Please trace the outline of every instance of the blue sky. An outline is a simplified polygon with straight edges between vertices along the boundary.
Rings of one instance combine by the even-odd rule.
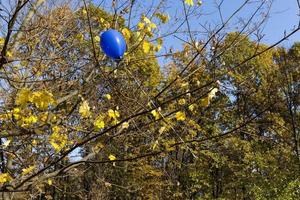
[[[270,16],[262,30],[265,35],[262,41],[268,44],[272,44],[278,41],[284,35],[284,31],[290,32],[296,24],[298,26],[299,16],[296,15],[299,13],[296,0],[274,0],[270,12]],[[198,22],[204,24],[205,22],[213,24],[217,24],[220,22],[220,18],[214,3],[213,4],[214,0],[203,0],[202,10],[204,13],[208,13],[208,15],[198,19],[191,23],[192,25],[197,26]],[[226,20],[245,0],[225,0],[222,6],[223,18]],[[237,16],[234,21],[238,19],[239,17],[244,18],[250,17],[259,4],[254,3],[244,8]],[[292,45],[294,41],[300,41],[300,31],[287,41],[286,41],[281,45],[288,46]],[[260,19],[258,17],[256,20]],[[231,26],[234,27],[234,25]]]
[[[270,17],[267,22],[263,29],[263,34],[265,34],[263,41],[264,43],[271,44],[277,41],[284,35],[284,31],[289,32],[294,26],[298,24],[299,16],[297,16],[298,12],[297,4],[297,0],[274,0],[270,12]],[[199,17],[191,18],[190,24],[192,30],[201,30],[199,23],[200,24],[212,25],[212,27],[220,22],[220,18],[216,8],[214,2],[220,2],[220,0],[202,0],[203,3],[202,6],[197,8],[197,12],[203,14]],[[172,18],[176,14],[183,14],[183,9],[182,5],[181,0],[167,0],[167,5],[163,12],[169,13]],[[224,0],[222,7],[223,16],[225,20],[238,6],[239,6],[245,1],[243,0]],[[254,10],[258,5],[258,3],[253,3],[249,5],[238,14],[234,21],[238,20],[240,18],[244,18],[249,17]],[[137,4],[139,5],[137,13],[140,11],[141,13],[145,10],[153,4],[156,5],[161,1],[159,0],[136,0]],[[172,46],[176,49],[180,48],[183,42],[177,39],[173,36],[170,36],[165,43],[166,46]],[[287,46],[287,47],[292,45],[294,41],[300,40],[300,32],[291,37],[288,41],[286,41],[281,45]],[[111,0],[104,0],[102,5],[104,5],[106,9],[111,10]],[[98,0],[93,0],[96,4],[102,1]],[[119,0],[120,4],[127,1],[125,0]],[[165,26],[164,29],[173,28]],[[197,38],[202,39],[200,34]],[[271,0],[267,1],[271,3]],[[182,38],[186,37],[182,35]],[[194,0],[195,3],[197,0]]]
[[[300,17],[295,15],[299,12],[297,7],[296,0],[277,0],[275,3],[274,8],[272,13],[272,17],[269,24],[266,28],[266,32],[270,37],[270,42],[273,42],[282,36],[282,29],[290,30],[296,23],[297,26]],[[291,40],[285,43],[290,44],[295,41],[300,41],[300,34],[299,32],[294,35],[294,36],[289,39]]]
[[[266,35],[264,40],[265,42],[270,44],[275,42],[279,40],[283,35],[285,30],[288,32],[292,29],[294,25],[297,25],[300,18],[296,15],[299,13],[296,0],[275,0],[272,6],[271,12],[270,13],[270,17],[264,30],[264,32]],[[290,45],[295,41],[300,41],[300,32],[297,33],[297,34],[290,38],[290,40],[285,42],[284,44],[289,46]],[[231,5],[229,4],[225,4],[225,6],[224,10],[230,10]],[[235,0],[236,2],[240,1],[241,2],[240,0]],[[226,0],[229,1],[233,1],[231,0]]]

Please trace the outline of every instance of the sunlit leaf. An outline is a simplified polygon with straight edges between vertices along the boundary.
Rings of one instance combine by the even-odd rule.
[[[112,100],[110,99],[112,98],[110,94],[107,94],[103,96],[108,100]]]
[[[176,116],[175,114],[176,120],[181,121],[187,120],[186,119],[186,117],[184,112],[178,111],[180,112],[176,112]]]
[[[124,122],[123,124],[122,122],[122,128],[127,129],[129,127],[129,123],[128,122]]]
[[[95,42],[99,43],[100,41],[100,37],[99,36],[95,36],[94,39]]]
[[[142,45],[144,53],[146,53],[146,54],[150,52],[150,48],[151,46],[149,42],[148,41],[144,41],[143,43],[143,47]]]
[[[35,166],[29,166],[28,168],[22,169],[22,175],[26,175],[32,172],[35,168]]]
[[[12,180],[12,177],[7,173],[0,173],[0,183],[4,183],[8,182]]]
[[[193,6],[194,5],[194,1],[192,0],[185,0],[185,3],[190,6]]]
[[[131,35],[131,33],[128,28],[123,28],[122,31],[123,36],[124,36],[127,41],[130,39]]]
[[[82,118],[86,118],[90,116],[91,112],[90,114],[90,108],[88,103],[85,99],[81,104],[79,108],[79,112]]]
[[[110,158],[108,159],[112,161],[116,160],[116,157],[114,155],[110,154],[108,158]]]
[[[50,187],[53,183],[52,179],[48,179],[47,182],[49,186],[50,184]]]

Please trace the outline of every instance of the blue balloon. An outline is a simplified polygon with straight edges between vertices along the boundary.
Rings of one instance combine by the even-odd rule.
[[[122,34],[116,30],[110,29],[101,34],[101,36],[100,45],[105,54],[109,57],[113,59],[121,59],[123,56],[126,50],[126,42]]]

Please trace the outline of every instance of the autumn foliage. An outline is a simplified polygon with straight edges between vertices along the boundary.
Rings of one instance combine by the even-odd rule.
[[[15,0],[11,6],[11,14],[3,16],[0,39],[0,146],[0,188],[3,199],[295,199],[300,197],[300,95],[300,43],[295,43],[289,48],[280,47],[280,43],[298,31],[299,27],[295,28],[275,44],[264,44],[251,35],[260,28],[256,22],[253,30],[252,17],[238,30],[227,29],[236,12],[213,30],[207,30],[200,41],[190,27],[189,16],[197,15],[204,1],[180,0],[184,15],[172,16],[163,11],[171,4],[164,0],[140,12],[143,3],[136,1],[111,1],[112,13],[101,3],[82,1],[37,1]],[[101,32],[110,28],[115,29],[122,33],[127,43],[127,50],[123,59],[117,62],[105,56],[99,45]],[[177,50],[170,47],[168,36],[174,36],[181,47]],[[258,11],[269,8],[269,2],[256,0]],[[246,8],[254,2],[245,0],[237,10]],[[10,5],[0,4],[1,9]],[[167,27],[175,29],[169,33]]]

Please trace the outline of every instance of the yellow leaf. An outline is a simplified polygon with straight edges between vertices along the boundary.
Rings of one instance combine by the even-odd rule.
[[[140,30],[144,29],[145,25],[144,23],[140,22],[137,24],[138,30]]]
[[[96,152],[100,152],[98,151],[104,148],[104,145],[100,142],[98,143],[94,146],[94,151]]]
[[[141,33],[139,31],[135,33],[137,38],[138,38],[139,43],[142,39],[141,36]]]
[[[108,158],[110,158],[108,159],[112,161],[117,159],[116,158],[114,155],[110,154]]]
[[[67,143],[68,139],[67,135],[63,134],[61,134],[59,133],[61,129],[59,126],[56,126],[52,127],[52,133],[49,138],[49,142],[55,150],[57,152],[58,152],[63,148],[64,148]]]
[[[151,27],[149,25],[146,30],[147,30],[147,34],[150,38],[153,34],[151,31]]]
[[[155,110],[152,110],[151,113],[156,120],[158,120],[160,117],[159,113]]]
[[[33,146],[36,146],[37,144],[37,140],[33,140],[32,143]]]
[[[56,103],[53,97],[53,94],[45,90],[41,91],[37,91],[32,93],[32,96],[30,100],[33,104],[34,103],[37,108],[43,110],[47,109],[49,105],[54,105]]]
[[[108,116],[113,119],[118,119],[116,118],[120,117],[120,115],[118,111],[116,110],[109,109],[108,112]]]
[[[102,129],[106,126],[105,125],[104,121],[96,121],[94,124],[97,128]]]
[[[207,107],[208,106],[210,102],[209,97],[207,97],[205,98],[200,100],[200,106],[203,107]]]
[[[128,30],[130,29],[124,28],[122,29],[122,33],[127,41],[130,39],[131,35],[130,31]]]
[[[193,6],[194,5],[194,1],[192,0],[185,0],[185,4],[190,5],[188,6]]]
[[[169,20],[169,15],[164,14],[160,13],[156,13],[156,16],[159,20],[160,18],[160,21],[164,24],[168,22]]]
[[[114,110],[110,109],[108,111],[108,116],[111,118],[115,118],[115,115]]]
[[[116,109],[115,112],[116,117],[120,117],[120,114]]]
[[[158,41],[157,42],[156,51],[160,51],[160,50],[162,47],[163,40],[160,38],[156,40]]]
[[[144,22],[148,24],[151,24],[150,18],[149,20],[146,16],[144,16],[142,17]]]
[[[99,43],[100,41],[100,37],[99,36],[95,36],[94,39],[95,42]]]
[[[14,108],[13,111],[13,113],[20,113],[21,109],[20,111],[20,108]]]
[[[86,9],[83,9],[82,12],[85,16],[87,13]]]
[[[184,99],[180,99],[178,102],[179,105],[184,105],[186,102],[186,100]]]
[[[75,38],[80,41],[82,42],[84,39],[84,37],[82,33],[78,33],[80,34],[77,34]]]
[[[152,23],[151,22],[150,27],[153,29],[157,29],[157,28],[156,24]]]
[[[48,112],[44,112],[39,114],[39,118],[42,122],[46,122],[48,118],[49,114]]]
[[[58,134],[60,132],[61,128],[58,126],[53,126],[52,128],[52,132]]]
[[[99,19],[100,23],[104,23],[106,21],[102,18]]]
[[[189,83],[187,82],[185,82],[181,84],[182,85],[180,86],[184,88],[189,86]]]
[[[111,100],[111,95],[109,94],[107,94],[103,96],[108,100]]]
[[[12,180],[12,177],[7,173],[0,173],[0,183],[4,183],[8,182]]]
[[[192,105],[189,105],[188,109],[191,111],[194,111],[196,105],[194,104],[190,104]]]
[[[17,105],[24,106],[29,102],[31,101],[32,95],[31,91],[27,88],[21,88],[23,89],[19,90],[16,96],[15,102]]]
[[[158,140],[156,140],[152,148],[152,150],[155,150],[159,143],[158,144]]]
[[[21,112],[20,108],[14,108],[13,111],[13,115],[14,119],[19,120],[21,117]]]
[[[205,107],[207,107],[210,103],[211,100],[215,97],[217,92],[219,91],[217,90],[219,89],[215,88],[213,89],[209,92],[208,96],[203,99],[200,100],[200,106]]]
[[[162,126],[159,130],[159,133],[162,134],[166,129],[167,128],[163,126],[163,128]]]
[[[10,113],[5,113],[7,114],[0,114],[0,120],[7,120],[12,118],[10,117],[12,117]]]
[[[8,58],[12,58],[13,56],[13,55],[11,51],[7,51],[6,54],[6,55]]]
[[[35,166],[29,166],[28,168],[22,169],[22,175],[26,175],[32,172],[35,168]]]
[[[80,106],[79,108],[79,112],[82,118],[87,118],[89,117],[91,113],[90,112],[90,108],[87,101],[85,99]]]
[[[180,111],[176,113],[176,116],[175,116],[178,121],[182,121],[186,120],[186,118],[185,113],[184,113]]]
[[[122,127],[123,129],[127,129],[129,127],[129,123],[128,122],[124,122],[123,124],[122,122]]]
[[[142,45],[144,53],[146,53],[146,54],[150,52],[150,43],[148,41],[144,41],[143,43],[143,47]]]
[[[5,39],[1,37],[0,38],[0,45],[3,45],[5,41]]]
[[[101,115],[100,115],[95,119],[94,124],[94,126],[98,129],[103,129],[105,126],[104,117]]]
[[[48,185],[50,185],[50,187],[53,183],[54,182],[50,179],[47,180]]]
[[[56,139],[56,141],[53,139],[52,140],[51,138],[50,143],[55,150],[57,152],[58,152],[64,147],[66,143],[60,142],[62,139]],[[51,137],[53,138],[55,137]]]
[[[27,117],[22,117],[21,121],[23,122],[22,127],[27,127],[35,123],[37,123],[38,119],[37,116],[33,115],[31,115]]]

